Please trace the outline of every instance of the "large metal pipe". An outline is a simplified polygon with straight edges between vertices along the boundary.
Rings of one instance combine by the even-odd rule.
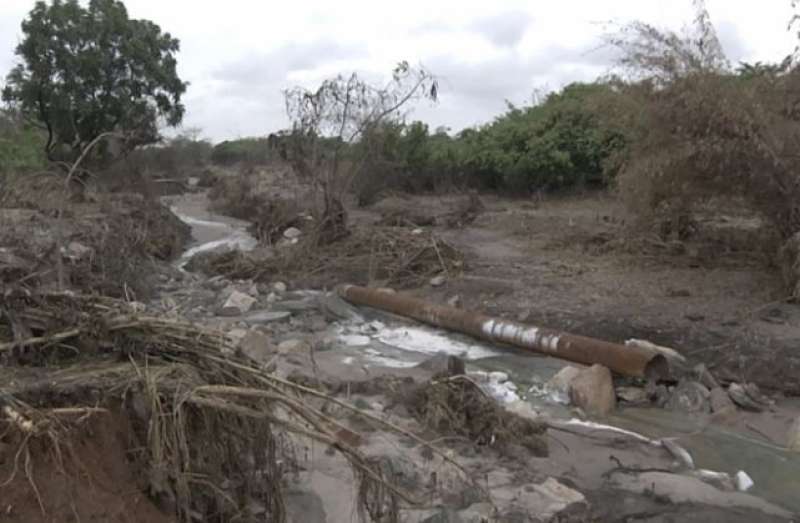
[[[350,285],[338,288],[340,296],[353,304],[367,306],[414,319],[430,325],[464,333],[483,340],[500,343],[587,365],[600,364],[621,375],[634,377],[663,378],[669,375],[669,366],[665,357],[657,352],[644,347],[626,346],[501,319],[444,305],[436,304],[396,293]]]

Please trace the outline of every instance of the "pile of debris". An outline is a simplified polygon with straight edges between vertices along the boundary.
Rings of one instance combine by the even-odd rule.
[[[235,251],[204,253],[192,258],[186,269],[239,280],[269,281],[280,277],[289,280],[302,277],[307,287],[331,287],[342,281],[405,288],[419,287],[440,274],[458,274],[464,269],[464,257],[460,251],[434,234],[419,229],[385,228],[355,229],[344,239],[321,246],[312,235],[294,236],[298,241],[271,252],[258,251],[250,253]]]
[[[14,515],[28,507],[58,519],[70,513],[87,519],[98,515],[94,497],[86,495],[89,483],[103,485],[102,492],[120,507],[132,501],[131,484],[147,511],[173,514],[183,521],[285,520],[283,486],[286,475],[296,471],[294,456],[303,441],[315,441],[342,455],[351,465],[359,486],[359,507],[371,513],[389,514],[399,506],[419,503],[420,495],[393,484],[376,461],[369,459],[357,449],[361,437],[325,412],[331,402],[355,415],[368,416],[358,409],[318,391],[279,378],[237,351],[221,333],[180,321],[147,315],[140,303],[77,295],[18,291],[0,298],[0,456],[4,508]],[[124,475],[103,476],[110,467],[103,459],[117,460],[124,465]],[[101,446],[108,455],[96,455],[86,444]],[[386,423],[371,417],[369,421],[379,425]]]

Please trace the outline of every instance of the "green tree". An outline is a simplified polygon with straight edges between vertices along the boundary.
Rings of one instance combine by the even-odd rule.
[[[126,147],[133,147],[159,141],[158,125],[160,120],[171,126],[179,125],[185,111],[180,99],[187,86],[177,75],[175,54],[179,51],[179,41],[150,21],[130,19],[123,3],[117,0],[91,0],[85,9],[77,0],[53,0],[49,4],[39,0],[22,24],[23,40],[15,50],[20,62],[9,73],[2,97],[31,121],[42,127],[47,136],[45,150],[50,160],[74,160],[93,139],[105,132],[115,131],[126,134]]]

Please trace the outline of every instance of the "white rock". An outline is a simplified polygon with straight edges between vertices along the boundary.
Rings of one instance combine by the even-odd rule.
[[[743,492],[747,491],[754,486],[754,482],[745,471],[738,471],[735,476],[736,486],[739,491]]]
[[[233,291],[228,298],[223,306],[223,309],[235,309],[241,314],[248,312],[257,301],[256,299],[244,293],[237,291]]]
[[[294,227],[289,227],[284,231],[283,236],[288,239],[290,240],[298,238],[302,235],[302,231]]]
[[[286,292],[287,290],[287,286],[285,283],[281,282],[275,282],[273,285],[273,290],[278,293],[281,294]]]
[[[419,228],[415,228],[417,229],[412,230],[412,234],[415,235],[420,235],[424,232],[423,229]]]
[[[293,352],[300,352],[308,349],[309,345],[308,343],[302,340],[298,339],[290,339],[282,342],[278,345],[278,352],[285,354]]]
[[[440,276],[433,277],[430,281],[430,285],[434,287],[439,287],[443,286],[446,282],[447,281],[445,276],[440,275]]]

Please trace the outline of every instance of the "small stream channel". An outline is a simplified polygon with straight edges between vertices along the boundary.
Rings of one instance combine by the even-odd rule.
[[[477,342],[460,335],[417,326],[387,325],[385,317],[374,317],[365,326],[347,325],[336,327],[342,359],[347,364],[380,367],[409,367],[438,352],[460,355],[469,361],[470,368],[484,372],[491,393],[500,401],[512,402],[521,400],[529,403],[534,410],[556,418],[571,419],[571,411],[542,392],[544,384],[568,363],[553,358],[531,356]],[[641,434],[651,439],[673,438],[690,452],[697,468],[725,472],[732,476],[744,470],[756,484],[749,492],[800,514],[800,454],[793,453],[753,433],[710,423],[705,415],[691,415],[654,408],[619,408],[605,423]],[[246,250],[255,249],[257,241],[248,232],[246,222],[209,212],[207,198],[201,193],[164,197],[164,201],[180,219],[192,227],[193,241],[176,265],[183,267],[194,254],[226,246]],[[781,406],[797,414],[800,410],[800,401]]]

